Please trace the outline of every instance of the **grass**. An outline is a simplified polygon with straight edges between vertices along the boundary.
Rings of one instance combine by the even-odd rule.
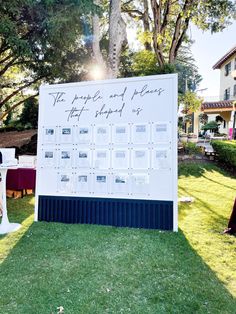
[[[230,140],[228,141],[224,141],[228,144],[231,145],[236,146],[236,140]]]
[[[0,238],[0,313],[25,313],[57,313],[57,307],[64,306],[64,314],[83,313],[234,313],[236,306],[236,261],[235,257],[236,247],[236,237],[221,234],[227,224],[235,195],[236,180],[210,164],[184,164],[180,166],[179,189],[180,196],[192,196],[196,201],[192,204],[181,204],[179,218],[180,229],[178,233],[122,228],[107,227],[92,225],[67,225],[52,223],[33,223],[33,198],[28,196],[19,200],[8,200],[10,222],[23,222],[23,227],[17,232]]]
[[[179,196],[187,195],[195,198],[194,204],[183,204],[179,207],[180,215],[179,224],[190,244],[204,260],[207,265],[215,272],[217,276],[224,284],[233,296],[236,297],[236,261],[235,257],[236,249],[236,237],[221,234],[227,226],[228,222],[236,195],[236,178],[231,177],[226,173],[218,168],[209,164],[204,164],[202,167],[201,164],[183,164],[180,166],[179,187]]]

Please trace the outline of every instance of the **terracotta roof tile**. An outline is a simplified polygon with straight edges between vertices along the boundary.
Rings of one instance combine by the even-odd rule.
[[[218,109],[227,108],[232,109],[233,107],[233,100],[223,100],[225,101],[210,102],[206,102],[202,103],[201,108],[201,110],[208,109],[216,109],[220,108]]]

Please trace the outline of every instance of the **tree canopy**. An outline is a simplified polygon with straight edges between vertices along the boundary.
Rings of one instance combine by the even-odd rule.
[[[177,58],[178,52],[183,43],[188,41],[187,31],[191,22],[203,30],[210,30],[213,32],[217,32],[222,30],[229,24],[231,19],[235,18],[236,6],[235,1],[227,0],[149,0],[143,0],[141,1],[125,1],[124,10],[131,17],[142,22],[140,24],[142,29],[141,36],[143,42],[146,49],[154,49],[158,64],[161,68],[167,63],[173,64]]]
[[[87,74],[90,64],[106,66],[107,77],[117,77],[120,73],[124,76],[162,73],[171,72],[175,69],[180,73],[181,83],[180,90],[185,91],[186,76],[188,88],[193,91],[200,79],[196,68],[191,60],[181,52],[182,47],[190,42],[186,32],[191,22],[204,30],[221,31],[235,15],[235,1],[227,0],[108,0],[2,0],[0,10],[0,120],[13,109],[21,104],[27,99],[34,98],[38,93],[38,86],[42,83],[77,81],[89,78]],[[140,39],[143,43],[145,49],[134,53],[132,57],[132,66],[125,69],[124,64],[120,64],[120,59],[126,45],[126,26],[129,22],[133,23],[134,27],[138,29]],[[180,61],[181,55],[184,60],[188,59],[190,64]]]
[[[10,1],[2,1],[0,8],[0,85],[1,89],[0,102],[0,108],[2,117],[9,111],[5,107],[6,113],[3,109],[6,104],[11,104],[10,109],[17,106],[22,103],[28,98],[37,95],[37,91],[33,93],[32,89],[40,83],[45,82],[50,82],[56,79],[71,80],[75,75],[78,80],[79,75],[83,69],[82,67],[83,59],[86,55],[86,47],[83,47],[83,53],[81,54],[81,44],[83,40],[83,17],[90,14],[94,8],[92,0],[23,0],[21,1],[14,0]]]

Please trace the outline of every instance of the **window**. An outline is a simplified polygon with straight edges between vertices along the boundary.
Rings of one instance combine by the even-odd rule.
[[[224,100],[229,100],[230,98],[230,88],[227,88],[224,93]]]
[[[225,76],[228,76],[230,74],[231,70],[231,62],[225,65]]]
[[[233,96],[236,96],[236,84],[234,85]]]

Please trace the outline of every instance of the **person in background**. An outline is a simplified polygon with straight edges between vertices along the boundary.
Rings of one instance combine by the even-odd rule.
[[[2,203],[0,198],[0,217],[2,217]],[[2,155],[0,151],[0,163],[2,163]],[[0,176],[0,183],[1,181],[1,174]]]
[[[236,232],[236,197],[235,199],[234,204],[231,215],[229,220],[228,227],[228,228],[224,230],[224,233],[229,234],[235,234]]]

